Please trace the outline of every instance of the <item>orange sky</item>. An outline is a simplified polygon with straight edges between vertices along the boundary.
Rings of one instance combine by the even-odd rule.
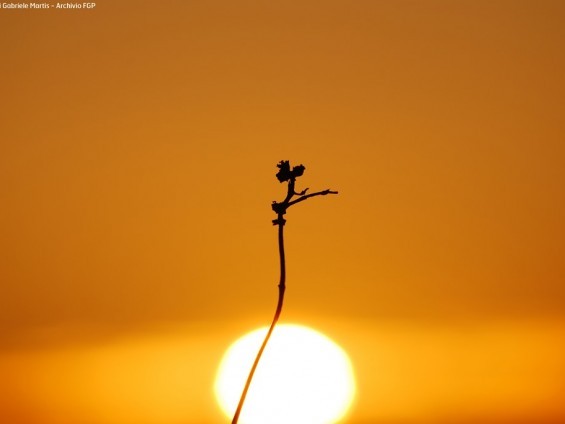
[[[288,284],[283,320],[311,325],[336,339],[351,356],[358,375],[359,395],[347,423],[536,423],[565,421],[565,341],[565,119],[565,3],[558,1],[391,1],[100,1],[93,10],[0,10],[0,107],[0,376],[0,421],[27,424],[222,423],[211,389],[215,368],[228,344],[245,332],[267,324],[275,307],[278,267],[271,201],[283,198],[284,190],[274,176],[277,162],[284,158],[307,166],[301,187],[339,189],[339,196],[315,199],[290,210],[286,227]]]

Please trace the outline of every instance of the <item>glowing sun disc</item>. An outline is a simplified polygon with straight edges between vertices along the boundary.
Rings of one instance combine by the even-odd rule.
[[[323,334],[307,327],[296,325],[283,324],[276,327],[264,352],[250,387],[245,404],[240,417],[240,424],[328,424],[337,422],[345,415],[353,400],[355,393],[355,381],[351,363],[346,353],[334,342]],[[215,381],[215,395],[224,413],[231,418],[236,408],[251,365],[267,331],[267,327],[249,333],[239,339],[228,348],[220,364]]]

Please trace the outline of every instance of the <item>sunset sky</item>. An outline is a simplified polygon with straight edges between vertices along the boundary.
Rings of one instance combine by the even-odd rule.
[[[307,166],[298,188],[339,190],[339,195],[316,198],[290,209],[285,228],[288,274],[283,322],[303,324],[324,332],[348,352],[357,375],[357,398],[344,424],[555,424],[565,422],[565,4],[560,0],[290,0],[282,1],[104,0],[89,10],[0,10],[0,422],[14,424],[206,424],[227,422],[213,396],[214,375],[225,349],[238,337],[270,322],[277,298],[278,260],[272,200],[282,200],[286,188],[275,179],[276,163],[283,159]]]

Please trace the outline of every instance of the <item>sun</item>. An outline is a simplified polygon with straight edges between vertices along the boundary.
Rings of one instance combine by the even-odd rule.
[[[280,324],[276,327],[265,350],[250,387],[240,418],[240,424],[326,424],[335,423],[344,417],[352,402],[355,394],[355,380],[352,365],[345,351],[322,333],[301,325]],[[230,346],[220,363],[215,382],[215,395],[224,413],[231,418],[235,410],[250,368],[268,328],[263,328],[246,334]]]

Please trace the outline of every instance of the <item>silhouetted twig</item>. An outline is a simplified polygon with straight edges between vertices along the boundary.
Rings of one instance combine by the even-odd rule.
[[[315,196],[331,194],[338,194],[338,192],[327,189],[322,191],[306,194],[308,187],[299,193],[295,192],[295,182],[297,178],[303,175],[305,168],[303,165],[294,166],[291,171],[289,161],[282,161],[276,166],[280,169],[276,175],[280,182],[288,182],[287,194],[285,198],[282,202],[273,202],[272,207],[273,211],[277,214],[277,219],[273,220],[273,225],[278,225],[278,241],[280,264],[280,278],[278,286],[278,300],[276,310],[271,324],[263,342],[256,356],[240,398],[238,406],[233,417],[232,424],[237,424],[245,399],[256,369],[261,357],[281,314],[286,286],[286,274],[283,229],[286,221],[283,217],[286,213],[287,209],[291,206]],[[292,200],[294,196],[298,196],[296,199]]]

